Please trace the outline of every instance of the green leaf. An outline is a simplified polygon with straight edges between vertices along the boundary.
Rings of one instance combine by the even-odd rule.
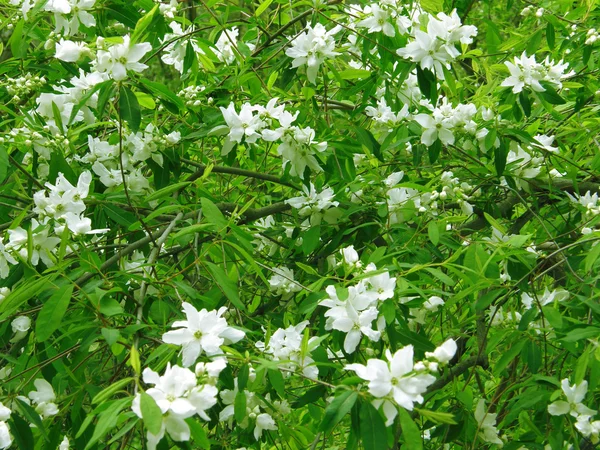
[[[493,370],[494,375],[498,376],[508,365],[522,350],[528,340],[523,339],[516,342],[513,342],[510,347],[504,352],[494,367]]]
[[[153,398],[145,392],[141,394],[140,403],[140,407],[144,424],[151,434],[158,435],[161,429],[163,420],[163,414]]]
[[[457,423],[454,417],[451,413],[447,413],[422,409],[414,408],[415,411],[425,418],[433,422],[441,424],[447,424],[456,425]],[[472,394],[471,394],[470,402],[468,402],[472,407]],[[464,395],[468,398],[469,393]]]
[[[586,340],[590,338],[596,338],[600,336],[600,328],[594,327],[588,326],[590,327],[578,328],[572,330],[563,338],[560,340],[567,342],[575,342],[583,340]]]
[[[213,224],[220,230],[221,230],[227,227],[229,222],[228,221],[220,210],[210,199],[203,197],[202,199],[201,197],[202,214],[206,219],[209,222]]]
[[[320,226],[312,227],[302,234],[302,250],[305,255],[311,254],[320,244],[321,228]]]
[[[268,377],[271,384],[279,396],[280,398],[284,398],[285,392],[285,383],[282,375],[280,370],[268,369]]]
[[[41,417],[30,405],[18,398],[15,398],[19,409],[23,416],[31,423],[37,427],[44,438],[48,441],[48,435],[42,421]]]
[[[431,100],[434,105],[437,103],[437,78],[431,71],[427,69],[422,69],[418,64],[417,69],[417,79],[419,88],[424,96]]]
[[[400,423],[402,430],[402,434],[404,441],[404,447],[408,450],[423,450],[423,442],[421,432],[418,427],[412,419],[407,411],[403,408],[399,408],[399,415]]]
[[[179,182],[181,183],[176,183],[165,187],[153,193],[144,199],[148,202],[153,201],[171,194],[186,187],[192,183],[190,182]]]
[[[378,410],[369,402],[363,402],[360,408],[360,436],[365,450],[379,450],[388,449],[387,440],[387,430],[384,422]],[[399,408],[400,410],[404,410],[403,408]]]
[[[552,23],[548,23],[546,27],[546,38],[548,45],[550,49],[553,49],[555,45],[555,31],[554,27]]]
[[[214,224],[201,223],[203,224],[196,224],[183,228],[173,235],[173,240],[186,235],[198,233],[207,230],[214,229]]]
[[[273,0],[264,0],[255,11],[255,16],[257,17],[264,13],[271,4]]]
[[[135,380],[133,377],[128,377],[117,381],[111,385],[101,391],[92,398],[92,404],[96,404],[101,403],[113,396],[117,392]]]
[[[242,311],[246,311],[246,306],[241,301],[239,297],[238,288],[237,284],[229,278],[222,268],[206,261],[205,264],[217,284],[223,293],[234,306]]]
[[[241,392],[242,391],[246,388],[249,376],[249,364],[245,364],[240,367],[240,369],[238,373],[238,388]]]
[[[134,93],[141,107],[152,110],[156,108],[156,104],[152,96],[144,92],[138,91]]]
[[[234,415],[236,422],[241,423],[245,419],[246,415],[246,404],[247,404],[245,392],[243,391],[239,391],[236,396],[234,402]]]
[[[439,238],[440,236],[438,223],[434,221],[430,221],[428,224],[428,235],[431,242],[436,246],[439,242]]]
[[[1,312],[0,321],[4,320],[30,299],[38,295],[42,290],[49,289],[52,281],[54,277],[46,276],[47,277],[42,277],[36,280],[29,280],[25,283],[20,285],[17,289],[13,290],[0,304],[0,314]]]
[[[184,59],[183,68],[183,73],[186,74],[191,70],[193,66],[196,61],[196,53],[194,49],[191,41],[188,41],[186,46],[186,50]]]
[[[131,40],[130,41],[132,45],[136,43],[143,42],[147,34],[146,31],[152,22],[157,11],[158,11],[159,6],[157,3],[149,12],[139,19],[131,36]]]
[[[202,449],[209,450],[210,448],[210,442],[207,436],[206,432],[204,428],[199,421],[192,417],[185,420],[190,428],[191,436],[193,441],[197,445]]]
[[[14,439],[15,444],[17,449],[34,449],[34,440],[32,432],[29,423],[24,420],[19,416],[14,413],[9,421],[11,432]]]
[[[600,255],[600,245],[595,245],[595,246],[591,248],[591,249],[586,256],[584,260],[584,269],[585,273],[589,273],[597,261]]]
[[[118,421],[120,412],[131,403],[131,397],[116,400],[109,402],[107,407],[99,414],[99,418],[91,438],[86,445],[85,450],[90,449],[112,429],[116,426]],[[79,433],[82,433],[81,428]],[[89,416],[85,418],[87,420]]]
[[[102,297],[99,302],[99,309],[102,314],[108,317],[111,317],[123,313],[123,308],[117,300],[113,298],[109,297]]]
[[[421,0],[419,3],[424,10],[430,13],[437,13],[443,11],[444,0]]]
[[[320,425],[319,429],[325,433],[327,436],[333,429],[342,419],[347,414],[348,414],[358,399],[358,393],[354,391],[345,390],[335,397],[333,401],[329,404],[325,410],[324,416]]]
[[[126,86],[121,84],[119,102],[119,109],[121,118],[128,122],[129,126],[133,132],[137,132],[139,129],[141,121],[141,113],[139,104],[136,95]]]
[[[340,78],[344,80],[349,80],[369,78],[371,75],[371,71],[362,69],[347,69],[339,72]]]
[[[44,304],[40,312],[36,321],[36,338],[38,342],[42,342],[49,338],[53,333],[61,324],[62,319],[68,308],[73,292],[74,286],[70,284],[58,289]]]
[[[176,106],[179,110],[186,109],[181,99],[175,94],[168,89],[165,85],[143,78],[141,78],[140,81],[144,86],[158,97]]]
[[[0,183],[4,182],[6,178],[8,171],[8,155],[4,147],[0,145]]]
[[[542,86],[544,87],[545,91],[536,93],[539,97],[552,105],[561,105],[566,103],[566,100],[559,95],[555,89],[550,83],[546,83],[542,82]]]

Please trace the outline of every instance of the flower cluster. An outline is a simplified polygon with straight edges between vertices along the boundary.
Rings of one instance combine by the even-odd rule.
[[[469,44],[473,42],[473,37],[478,33],[475,26],[464,26],[455,10],[449,15],[440,12],[437,16],[427,15],[418,16],[425,19],[417,26],[413,26],[410,33],[412,38],[406,46],[397,50],[398,55],[419,64],[422,69],[428,69],[434,71],[438,79],[445,79],[444,69],[450,69],[450,62],[457,58],[460,54],[456,47],[457,44]]]
[[[311,83],[316,84],[316,78],[320,67],[327,58],[335,58],[339,53],[335,51],[335,41],[333,37],[336,34],[343,28],[338,25],[328,31],[322,24],[318,23],[313,27],[307,24],[306,31],[292,40],[291,45],[286,51],[286,55],[293,58],[292,65],[293,68],[300,67],[306,65],[307,78]]]
[[[307,340],[303,349],[304,336],[303,332],[309,324],[309,321],[304,321],[294,326],[292,325],[285,329],[279,328],[271,335],[266,344],[262,341],[256,342],[256,347],[267,355],[271,355],[274,361],[280,361],[279,367],[283,372],[286,377],[300,368],[303,375],[310,379],[317,379],[318,375],[318,369],[310,355],[310,353],[314,348],[316,337],[311,338]]]
[[[346,365],[344,370],[352,370],[361,378],[369,382],[368,387],[369,393],[376,398],[371,402],[377,408],[382,407],[386,419],[386,426],[391,426],[397,414],[397,408],[401,407],[412,412],[415,403],[422,403],[424,394],[429,386],[435,381],[435,377],[427,372],[426,363],[419,361],[414,363],[414,350],[412,344],[398,350],[393,354],[387,349],[386,354],[387,361],[374,358],[369,359],[365,365],[355,363]],[[427,357],[435,358],[441,363],[446,363],[453,357],[456,350],[456,345],[453,340],[449,340]]]
[[[196,415],[207,421],[211,420],[205,412],[217,403],[218,389],[210,381],[210,377],[216,378],[224,367],[224,363],[214,368],[210,368],[208,383],[205,379],[206,366],[200,366],[200,376],[188,369],[168,364],[162,376],[147,367],[143,372],[142,378],[145,384],[154,385],[143,394],[151,397],[158,407],[163,415],[162,422],[159,430],[155,433],[147,432],[148,449],[154,450],[166,432],[174,441],[189,441],[191,433],[185,419]],[[138,417],[142,419],[142,394],[138,393],[135,397],[132,404],[132,410]]]
[[[577,420],[575,426],[580,433],[585,437],[590,439],[595,444],[600,441],[600,420],[592,421],[592,417],[598,412],[589,408],[582,403],[586,395],[588,387],[587,381],[585,380],[578,384],[570,385],[568,379],[561,380],[561,388],[567,401],[562,400],[558,400],[548,405],[548,412],[554,416],[569,414]]]
[[[521,57],[514,57],[514,62],[506,61],[505,64],[511,75],[503,81],[501,85],[505,87],[511,87],[513,93],[520,93],[525,88],[529,88],[536,92],[543,92],[547,89],[540,82],[547,82],[557,88],[562,88],[562,80],[573,75],[575,71],[564,73],[569,67],[568,63],[564,63],[562,60],[557,63],[551,61],[549,55],[541,64],[536,61],[535,54],[528,57],[524,51]]]
[[[218,310],[208,311],[204,309],[198,311],[191,303],[183,302],[182,307],[187,320],[174,322],[172,326],[178,329],[167,332],[163,336],[163,341],[170,344],[174,344],[182,347],[182,363],[184,367],[188,367],[195,363],[200,355],[204,352],[210,357],[221,353],[220,347],[225,344],[237,343],[246,335],[243,331],[230,327],[222,316],[228,311],[224,306]]]

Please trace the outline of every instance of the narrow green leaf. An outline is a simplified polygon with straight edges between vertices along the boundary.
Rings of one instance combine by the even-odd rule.
[[[237,393],[234,402],[234,415],[236,422],[241,423],[245,419],[246,415],[246,404],[247,404],[245,392],[241,391]]]
[[[136,43],[144,41],[145,36],[147,35],[146,31],[152,22],[156,13],[158,10],[159,5],[157,3],[149,12],[139,19],[131,36],[131,41],[130,41],[132,45]]]
[[[205,264],[217,284],[224,294],[235,307],[244,311],[246,310],[246,306],[241,301],[239,297],[238,288],[237,284],[229,278],[222,268],[206,261]]]
[[[418,427],[412,419],[407,411],[403,408],[399,408],[399,415],[400,423],[402,430],[402,435],[404,440],[404,444],[403,448],[406,448],[408,450],[423,450],[423,442],[421,432]]]
[[[319,429],[327,435],[331,432],[334,428],[342,419],[347,414],[348,414],[358,399],[358,393],[354,391],[346,390],[337,395],[331,403],[327,406],[321,423]]]
[[[263,1],[260,5],[256,10],[255,15],[257,17],[259,16],[266,11],[267,8],[269,7],[273,0],[263,0]]]
[[[141,113],[139,103],[134,93],[126,86],[122,85],[120,89],[119,104],[120,116],[126,121],[127,121],[132,131],[137,132],[139,129],[141,122]]]
[[[280,398],[284,398],[285,392],[285,383],[282,375],[280,370],[268,369],[268,376],[270,383],[277,393]]]
[[[74,285],[66,285],[55,292],[45,303],[39,313],[36,323],[36,338],[38,342],[42,342],[49,338],[52,334],[61,324],[62,319],[68,308],[72,296]]]
[[[102,403],[104,401],[108,399],[117,392],[132,382],[135,379],[131,377],[127,377],[116,382],[104,389],[94,396],[92,400],[92,404]]]
[[[370,402],[363,402],[360,408],[360,436],[365,450],[381,450],[388,449],[387,440],[387,430],[384,422],[380,414]],[[408,441],[408,436],[404,434],[404,425],[403,427],[403,431],[406,441]],[[402,407],[399,409],[405,411]],[[410,447],[415,449],[418,447]]]
[[[162,427],[163,415],[160,409],[153,398],[145,392],[141,394],[140,403],[140,407],[144,424],[151,434],[158,435]]]
[[[186,422],[190,428],[191,437],[195,444],[199,446],[200,449],[209,450],[211,446],[205,430],[202,425],[195,417],[186,419]]]
[[[191,182],[179,182],[181,183],[176,183],[165,187],[153,193],[144,199],[148,202],[153,201],[158,199],[169,195],[191,184]]]
[[[0,314],[1,312],[0,321],[5,319],[25,303],[45,289],[49,289],[52,284],[53,277],[46,276],[20,285],[20,286],[9,294],[0,305]]]
[[[220,210],[210,199],[203,197],[201,199],[202,213],[208,222],[212,223],[217,226],[218,229],[223,229],[227,227],[228,221]]]
[[[0,145],[0,183],[2,183],[6,178],[8,171],[8,155],[4,147]]]
[[[19,409],[23,416],[31,423],[37,427],[44,438],[48,441],[48,435],[44,426],[40,415],[28,404],[16,397],[16,401]]]

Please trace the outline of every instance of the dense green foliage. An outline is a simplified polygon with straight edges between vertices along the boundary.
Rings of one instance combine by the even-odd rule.
[[[600,244],[600,136],[598,58],[600,10],[595,1],[454,0],[325,2],[248,1],[0,0],[0,449],[366,449],[594,449],[600,438],[600,349]]]

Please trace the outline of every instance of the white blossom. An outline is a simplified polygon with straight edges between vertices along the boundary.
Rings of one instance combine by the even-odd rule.
[[[187,320],[175,321],[171,327],[178,329],[165,333],[162,338],[164,342],[181,346],[183,356],[182,363],[184,367],[188,367],[196,362],[197,358],[204,352],[209,356],[217,354],[221,351],[220,346],[226,344],[236,343],[244,337],[244,332],[228,326],[226,321],[222,316],[227,310],[224,306],[218,310],[208,311],[204,309],[198,311],[191,303],[183,302],[182,306]]]

